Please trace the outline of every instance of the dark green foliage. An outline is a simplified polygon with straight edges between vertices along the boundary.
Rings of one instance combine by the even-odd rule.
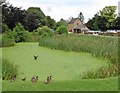
[[[86,26],[91,30],[97,30],[106,31],[107,27],[106,28],[107,20],[106,21],[105,17],[100,16],[96,14],[95,16],[86,23]]]
[[[63,26],[67,27],[67,21],[63,19],[60,20],[60,21],[56,23],[55,28],[56,29],[61,26]]]
[[[16,45],[15,44],[14,38],[12,38],[12,32],[7,33],[9,34],[4,34],[2,37],[2,46],[4,47],[8,47]]]
[[[15,7],[7,3],[4,3],[2,6],[2,22],[6,24],[7,24],[7,26],[11,29],[13,29],[15,27],[16,23],[21,22],[19,23],[24,23],[25,14],[25,10],[20,9],[22,8]]]
[[[54,29],[55,27],[55,20],[50,17],[51,16],[46,16],[47,23],[46,24],[49,28]]]
[[[111,77],[118,76],[118,65],[111,65],[108,67],[103,67],[99,68],[96,70],[94,70],[92,69],[85,73],[83,73],[82,78],[83,79],[90,79],[103,78]]]
[[[29,41],[30,37],[29,33],[28,33],[20,23],[19,22],[13,30],[15,42],[22,42]]]
[[[27,29],[27,30],[31,32],[39,27],[45,26],[47,21],[46,18],[46,17],[42,10],[38,7],[29,7],[27,10],[25,21],[25,26]]]
[[[84,23],[84,17],[81,11],[78,16],[79,20],[83,23]]]
[[[2,61],[2,79],[4,80],[8,80],[12,78],[12,77],[16,75],[17,77],[18,71],[18,66],[10,62],[6,59],[3,58]]]
[[[38,28],[37,30],[39,35],[45,37],[47,36],[48,37],[53,35],[53,32],[49,27],[45,26],[41,27],[43,28]]]
[[[117,17],[112,24],[114,29],[119,30],[120,30],[120,17]]]
[[[58,27],[56,31],[58,35],[59,34],[64,34],[68,33],[67,28],[65,26],[61,26],[59,27]]]
[[[2,24],[2,33],[7,32],[11,31],[10,30],[6,24]]]
[[[107,6],[100,11],[95,14],[94,17],[89,20],[86,24],[87,27],[91,30],[100,30],[104,31],[108,30],[113,29],[113,30],[117,28],[115,27],[120,28],[116,26],[118,25],[115,26],[116,22],[115,23],[116,16],[116,12],[115,14],[116,8],[116,6]],[[117,23],[119,23],[118,21]]]

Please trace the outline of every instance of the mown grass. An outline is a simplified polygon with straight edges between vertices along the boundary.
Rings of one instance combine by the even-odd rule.
[[[21,81],[13,82],[12,83],[7,81],[3,81],[3,91],[9,90],[10,91],[14,91],[12,90],[17,91],[117,91],[118,89],[118,78],[116,77],[112,78],[100,79],[93,80],[95,79],[78,80],[80,81],[75,80],[61,81],[54,81],[54,80],[48,84],[46,85],[42,82],[44,81],[40,81],[34,84],[28,81],[22,82]]]

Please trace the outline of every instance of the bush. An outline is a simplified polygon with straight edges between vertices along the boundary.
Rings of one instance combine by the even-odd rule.
[[[23,26],[19,23],[18,23],[13,30],[15,41],[16,42],[24,42],[29,41],[30,37],[30,36],[29,32],[25,30]]]
[[[59,34],[64,34],[68,33],[67,28],[65,26],[61,26],[59,27],[58,27],[56,31],[58,35]]]
[[[44,36],[42,37],[47,37],[45,36],[49,37],[53,35],[53,32],[49,27],[45,26],[41,27],[43,28],[38,28],[37,30],[39,35]]]
[[[2,61],[2,79],[5,80],[9,80],[16,75],[17,77],[18,71],[18,66],[14,64],[3,58]]]
[[[2,24],[2,32],[4,33],[5,32],[9,32],[10,30],[6,24]]]
[[[14,38],[12,37],[10,36],[12,36],[12,32],[9,32],[9,34],[3,34],[2,39],[2,46],[4,47],[8,47],[16,45],[15,44]]]

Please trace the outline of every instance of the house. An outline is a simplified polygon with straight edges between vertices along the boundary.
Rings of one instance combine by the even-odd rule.
[[[82,34],[86,33],[89,29],[77,18],[72,18],[68,23],[67,30],[68,28],[68,33],[77,33]]]

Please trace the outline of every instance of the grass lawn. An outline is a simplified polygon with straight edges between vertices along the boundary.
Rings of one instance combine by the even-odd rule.
[[[82,80],[76,81],[77,80],[63,81],[53,81],[55,80],[51,81],[48,85],[46,85],[42,82],[44,81],[40,81],[34,84],[31,82],[27,81],[23,82],[19,81],[17,82],[3,81],[3,90],[16,91],[54,91],[52,90],[57,91],[117,91],[118,89],[118,84],[117,86],[118,82],[117,84],[118,78],[116,77],[113,78],[101,79],[92,80],[94,79],[87,80],[86,78],[86,80]]]
[[[7,58],[9,61],[14,63],[20,66],[19,71],[19,73],[16,82],[4,81],[3,82],[3,90],[12,90],[10,91],[19,90],[29,90],[33,91],[44,90],[117,90],[117,78],[113,78],[90,80],[82,80],[80,76],[81,76],[83,72],[87,72],[86,71],[91,69],[91,68],[95,69],[104,65],[105,66],[107,66],[107,60],[103,59],[99,59],[92,56],[88,53],[87,53],[67,52],[59,50],[53,50],[46,48],[38,46],[38,43],[20,43],[13,47],[2,48],[3,58]],[[46,78],[46,77],[52,74],[53,80],[50,84],[46,85],[43,84],[43,82]],[[30,80],[33,75],[37,75],[39,76],[39,80],[36,84],[32,84],[30,81]],[[26,76],[27,80],[24,82],[21,80],[22,76]],[[38,59],[36,60],[33,59],[33,55],[38,55]]]

